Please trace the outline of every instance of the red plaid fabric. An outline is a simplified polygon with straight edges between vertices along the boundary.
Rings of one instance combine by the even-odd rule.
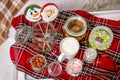
[[[16,13],[18,12],[27,1],[28,0],[0,0],[0,45],[8,38],[8,34],[11,22]]]
[[[86,48],[90,47],[88,41],[88,37],[90,32],[95,26],[100,25],[104,25],[109,27],[113,31],[114,37],[112,44],[109,49],[103,51],[99,51],[98,49],[98,54],[97,58],[92,64],[88,64],[83,61],[84,62],[83,67],[82,73],[77,77],[73,77],[67,74],[65,70],[66,64],[68,60],[67,59],[61,63],[61,64],[63,68],[62,74],[58,77],[54,78],[57,80],[119,80],[120,78],[120,34],[120,21],[115,21],[101,18],[97,17],[94,16],[85,11],[79,10],[75,11],[65,11],[59,12],[59,14],[53,23],[56,28],[58,28],[58,30],[62,32],[62,27],[69,16],[79,15],[85,18],[88,23],[88,27],[87,32],[85,37],[82,41],[78,42],[80,43],[80,47],[79,51],[75,57],[81,59],[79,60],[83,60],[83,55]],[[36,78],[49,78],[51,77],[49,73],[48,75],[47,67],[44,69],[39,73],[33,71],[29,62],[29,59],[33,56],[37,54],[39,54],[40,50],[33,47],[33,45],[31,41],[28,41],[26,44],[22,45],[17,44],[13,44],[10,49],[10,55],[11,59],[16,66],[17,64],[17,69],[26,73]],[[52,62],[57,60],[57,58],[60,53],[59,49],[59,45],[56,45],[54,49],[52,51],[42,55],[46,56],[46,57],[48,64]],[[29,25],[33,25],[34,24],[30,22],[25,19],[24,15],[21,15],[13,19],[12,23],[13,27],[17,30],[18,27],[20,22],[21,22],[25,23]]]

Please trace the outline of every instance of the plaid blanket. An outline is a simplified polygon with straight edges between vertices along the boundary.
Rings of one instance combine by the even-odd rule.
[[[0,0],[0,45],[8,38],[8,34],[11,22],[16,13],[18,12],[27,1],[28,0]]]
[[[85,18],[88,24],[88,27],[87,32],[85,37],[82,41],[78,42],[80,43],[80,48],[76,56],[74,57],[81,59],[79,60],[83,60],[83,55],[86,48],[90,47],[88,41],[88,37],[90,32],[95,26],[100,25],[104,25],[109,27],[113,31],[114,37],[112,44],[109,49],[101,51],[98,50],[98,55],[96,60],[91,64],[84,63],[82,73],[79,74],[81,75],[77,77],[73,77],[67,74],[65,70],[66,64],[68,60],[66,58],[61,64],[63,68],[62,74],[58,77],[53,78],[56,80],[119,80],[120,78],[120,34],[120,21],[115,21],[102,18],[97,17],[92,15],[85,11],[79,10],[75,10],[77,11],[61,11],[53,23],[56,28],[57,28],[59,29],[57,30],[62,32],[62,27],[67,19],[69,17],[75,15],[79,15]],[[36,78],[49,78],[51,77],[49,73],[48,75],[47,67],[43,69],[40,73],[38,73],[32,70],[31,66],[28,60],[33,56],[37,54],[39,54],[40,50],[33,47],[33,45],[31,41],[29,40],[26,44],[22,45],[17,44],[13,44],[10,49],[10,55],[11,59],[16,66],[17,64],[17,69],[26,73]],[[42,55],[46,56],[46,57],[48,64],[52,62],[57,60],[59,53],[60,55],[59,45],[56,45],[54,49],[50,52]],[[23,14],[19,16],[14,18],[12,22],[12,26],[17,30],[19,27],[19,23],[21,23],[22,22],[32,26],[35,23],[32,23],[26,20]]]

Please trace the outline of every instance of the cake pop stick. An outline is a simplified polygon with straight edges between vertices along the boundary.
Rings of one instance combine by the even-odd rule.
[[[44,37],[45,35],[40,24],[39,25],[39,21],[38,23],[39,27],[43,35]]]

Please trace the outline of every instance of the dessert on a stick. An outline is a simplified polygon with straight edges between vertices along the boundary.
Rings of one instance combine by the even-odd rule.
[[[39,22],[37,21],[41,20],[41,15],[40,17],[41,12],[40,14],[41,7],[35,4],[33,4],[29,6],[25,9],[24,14],[26,19],[31,22]]]
[[[44,5],[41,10],[41,14],[43,21],[48,22],[50,22],[54,20],[57,16],[59,11],[58,12],[58,8],[56,4],[52,3],[48,3]]]

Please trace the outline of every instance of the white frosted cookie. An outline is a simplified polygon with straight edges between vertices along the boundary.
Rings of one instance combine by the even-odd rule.
[[[40,11],[41,11],[41,7],[35,4],[29,6],[25,9],[24,13],[25,17],[28,21],[34,22],[38,22],[37,21],[41,20]]]
[[[42,7],[41,12],[42,19],[46,22],[51,22],[52,21],[57,17],[58,13],[58,8],[56,4],[52,3],[48,3],[46,4]]]

